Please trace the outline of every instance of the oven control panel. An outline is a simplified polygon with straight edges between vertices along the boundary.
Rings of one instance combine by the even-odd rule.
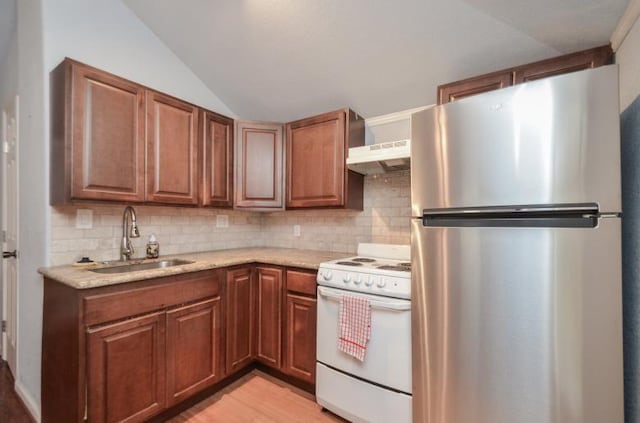
[[[325,267],[321,265],[317,275],[317,281],[319,285],[327,286],[378,295],[400,298],[410,299],[411,295],[411,281],[410,274],[404,271],[402,275],[384,274],[372,274],[340,269],[333,269]]]

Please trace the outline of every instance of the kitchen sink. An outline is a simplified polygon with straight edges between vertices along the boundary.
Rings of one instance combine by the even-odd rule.
[[[113,266],[93,269],[88,269],[93,272],[106,274],[123,273],[144,270],[157,269],[189,264],[194,263],[193,261],[178,259],[172,259],[168,260],[164,260],[153,262],[136,262]]]

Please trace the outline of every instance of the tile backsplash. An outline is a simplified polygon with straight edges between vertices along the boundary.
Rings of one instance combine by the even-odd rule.
[[[410,240],[410,171],[404,171],[378,175],[370,175],[365,178],[364,197],[364,211],[328,210],[290,211],[263,213],[216,209],[148,206],[135,206],[141,237],[133,240],[136,258],[143,255],[148,236],[154,233],[160,242],[160,255],[257,246],[328,250],[353,254],[359,242],[374,242],[398,244],[408,244]],[[50,265],[70,264],[85,255],[100,261],[118,259],[122,230],[122,216],[124,205],[86,205],[51,207],[51,245]],[[93,229],[79,229],[75,227],[77,209],[91,209],[93,213]],[[228,215],[229,225],[225,228],[216,227],[217,215]],[[300,225],[300,236],[294,236],[294,225]]]

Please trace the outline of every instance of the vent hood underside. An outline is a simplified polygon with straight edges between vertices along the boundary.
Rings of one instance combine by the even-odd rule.
[[[350,148],[348,153],[347,164],[349,169],[365,175],[372,174],[378,174],[392,171],[405,170],[410,169],[410,139],[401,140]]]

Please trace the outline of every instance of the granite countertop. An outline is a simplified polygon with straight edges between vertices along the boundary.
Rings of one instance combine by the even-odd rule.
[[[340,253],[324,251],[277,248],[243,248],[235,249],[164,256],[154,260],[144,260],[148,262],[173,259],[180,259],[193,261],[193,263],[169,267],[112,274],[104,274],[93,272],[89,269],[117,266],[125,263],[115,262],[88,267],[76,267],[71,265],[40,268],[39,272],[46,277],[65,284],[77,289],[87,289],[167,276],[230,266],[257,262],[261,263],[294,267],[316,270],[321,262],[333,260],[349,256],[349,253]]]

